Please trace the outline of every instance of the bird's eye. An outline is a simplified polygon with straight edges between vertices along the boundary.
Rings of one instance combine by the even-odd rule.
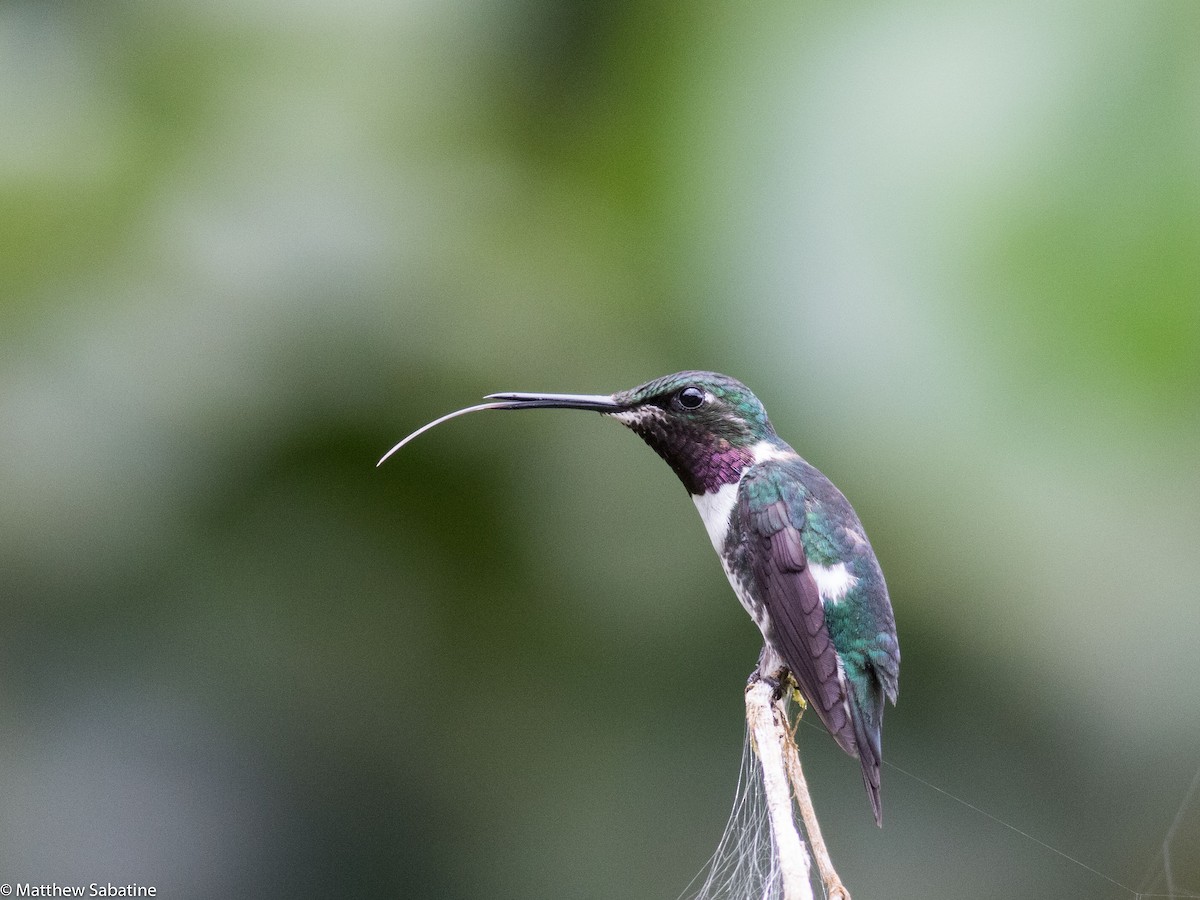
[[[699,388],[692,386],[685,388],[678,393],[677,399],[680,406],[686,409],[693,410],[699,408],[705,401],[705,392]]]

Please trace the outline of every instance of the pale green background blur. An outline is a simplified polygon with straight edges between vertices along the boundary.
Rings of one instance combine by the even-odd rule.
[[[420,423],[498,390],[611,391],[681,368],[716,368],[752,385],[783,435],[846,491],[866,524],[890,584],[903,652],[900,705],[886,717],[885,758],[1134,889],[1166,891],[1153,859],[1182,804],[1171,859],[1177,887],[1200,891],[1200,797],[1184,803],[1200,754],[1200,3],[967,4],[239,0],[39,3],[0,4],[0,881],[153,883],[162,897],[676,898],[715,846],[732,798],[742,739],[742,688],[761,640],[729,589],[692,505],[668,469],[630,433],[584,413],[484,414],[445,425],[375,470],[380,454]],[[885,828],[874,828],[855,764],[818,731],[800,732],[831,852],[856,898],[1131,897],[1128,892],[894,770],[884,770]]]

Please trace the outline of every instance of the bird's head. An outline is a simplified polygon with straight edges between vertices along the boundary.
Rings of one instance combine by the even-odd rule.
[[[593,410],[615,419],[637,433],[671,466],[691,494],[701,494],[737,480],[742,470],[754,460],[753,447],[776,436],[760,402],[744,384],[728,376],[710,372],[685,371],[655,379],[632,389],[609,395],[575,395],[512,393],[494,394],[485,399],[500,402],[505,409],[558,407]]]
[[[671,466],[691,494],[702,494],[737,481],[742,470],[755,461],[755,448],[764,443],[778,440],[760,402],[746,386],[731,377],[712,372],[684,371],[653,380],[629,390],[606,395],[539,393],[495,393],[484,398],[490,402],[460,410],[437,419],[405,438],[380,460],[380,464],[416,436],[450,418],[478,410],[560,408],[595,411],[619,421],[639,435]]]

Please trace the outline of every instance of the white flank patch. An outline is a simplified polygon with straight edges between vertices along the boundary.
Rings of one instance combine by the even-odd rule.
[[[845,563],[840,562],[832,566],[824,566],[810,562],[809,567],[818,588],[819,594],[824,602],[836,603],[841,601],[852,588],[856,585],[858,580],[850,573]]]
[[[737,498],[738,483],[729,483],[721,486],[718,490],[699,495],[693,495],[693,500],[709,535],[712,543],[719,556],[723,555],[723,550],[730,523],[730,517]]]

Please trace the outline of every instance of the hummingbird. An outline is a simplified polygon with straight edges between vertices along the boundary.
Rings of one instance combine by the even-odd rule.
[[[751,681],[766,679],[780,686],[789,675],[839,746],[858,761],[875,820],[881,826],[881,732],[885,698],[896,704],[900,657],[892,607],[881,569],[858,516],[840,490],[777,435],[759,399],[738,379],[712,372],[684,370],[611,395],[536,393],[497,393],[484,397],[488,402],[457,411],[430,422],[397,444],[379,461],[379,465],[412,439],[446,420],[478,410],[557,408],[595,411],[619,422],[641,437],[674,471],[693,500],[736,596],[762,634],[765,643]]]

